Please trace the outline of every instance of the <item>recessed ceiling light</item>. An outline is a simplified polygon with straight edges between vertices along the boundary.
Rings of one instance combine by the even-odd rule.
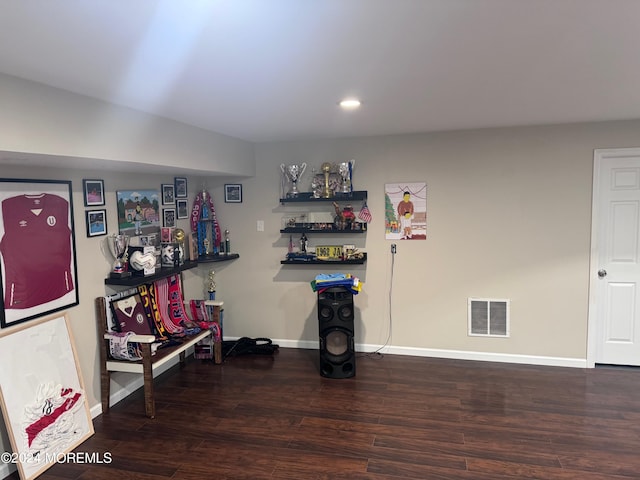
[[[357,99],[349,98],[350,99],[345,99],[340,102],[339,105],[344,109],[355,109],[361,106],[361,101]]]

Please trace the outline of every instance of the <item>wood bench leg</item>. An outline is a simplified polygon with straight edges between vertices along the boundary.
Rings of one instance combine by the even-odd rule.
[[[141,344],[142,353],[143,373],[144,385],[145,409],[147,417],[151,418],[155,418],[156,413],[155,408],[152,361],[151,356],[151,344]]]
[[[95,301],[96,316],[97,324],[97,329],[99,336],[100,377],[101,399],[102,411],[103,415],[109,412],[110,404],[110,373],[107,368],[108,353],[108,341],[103,338],[102,335],[106,326],[106,306],[104,297],[98,297]]]
[[[181,352],[179,355],[179,362],[181,367],[183,367],[185,364],[185,352]]]
[[[110,372],[106,368],[103,362],[101,365],[101,395],[102,413],[105,414],[109,412],[110,404]]]

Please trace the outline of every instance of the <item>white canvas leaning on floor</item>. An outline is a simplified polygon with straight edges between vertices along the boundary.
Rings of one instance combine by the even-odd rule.
[[[13,451],[10,463],[16,463],[22,479],[32,479],[56,463],[93,434],[94,430],[68,319],[66,313],[25,324],[19,328],[0,331],[0,399],[3,415]]]

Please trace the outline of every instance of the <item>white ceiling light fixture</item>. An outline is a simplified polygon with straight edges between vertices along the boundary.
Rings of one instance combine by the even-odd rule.
[[[360,100],[353,98],[348,98],[339,102],[340,107],[346,110],[351,110],[356,109],[360,107],[362,103]]]

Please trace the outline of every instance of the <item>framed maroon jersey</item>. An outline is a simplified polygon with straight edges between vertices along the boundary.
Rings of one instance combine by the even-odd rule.
[[[137,334],[153,335],[153,333],[143,304],[140,295],[136,293],[130,296],[120,299],[112,301],[111,304],[115,327],[119,332],[133,332]]]
[[[62,182],[31,180],[27,181],[0,179],[1,220],[0,225],[0,247],[2,275],[2,314],[0,318],[3,327],[62,309],[78,303],[71,192],[71,182]]]

